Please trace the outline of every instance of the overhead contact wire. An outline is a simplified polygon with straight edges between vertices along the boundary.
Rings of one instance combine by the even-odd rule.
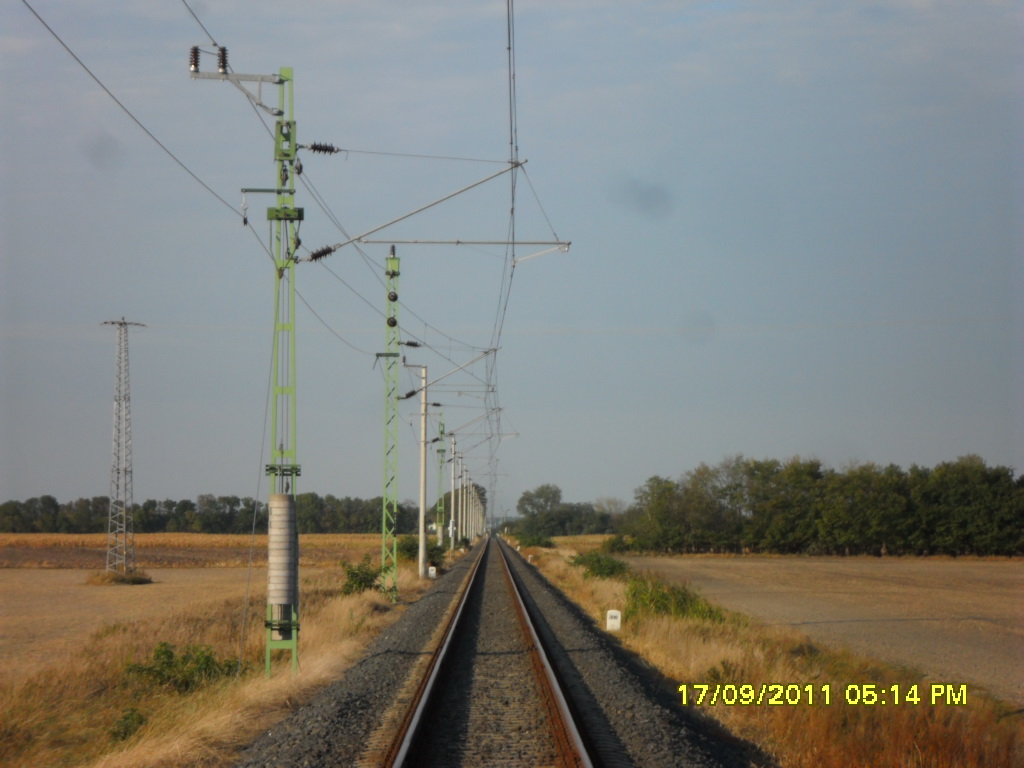
[[[46,22],[26,0],[21,1],[42,25],[92,79],[147,136],[182,169],[208,192],[236,215],[241,216],[234,206],[223,198],[204,182],[151,132],[105,85]]]

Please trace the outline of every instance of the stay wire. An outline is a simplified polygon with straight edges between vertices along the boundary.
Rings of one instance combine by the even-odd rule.
[[[256,529],[259,513],[260,496],[265,453],[268,418],[273,381],[273,355],[271,357],[267,378],[267,384],[259,463],[259,470],[257,474],[256,492],[253,498],[253,511],[246,582],[246,586],[241,624],[240,629],[237,676],[241,675],[245,636],[253,571]]]

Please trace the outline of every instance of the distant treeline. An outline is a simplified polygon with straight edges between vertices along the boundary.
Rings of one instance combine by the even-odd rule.
[[[840,471],[826,467],[818,460],[751,460],[738,456],[714,466],[703,464],[676,480],[654,475],[638,489],[629,507],[606,500],[591,504],[563,504],[558,486],[545,485],[523,494],[517,508],[522,517],[510,524],[520,535],[545,536],[609,532],[621,535],[611,545],[623,549],[681,553],[748,552],[789,554],[954,555],[1024,555],[1024,479],[1008,467],[990,467],[978,456],[968,456],[930,468],[862,464]]]
[[[258,533],[267,532],[268,514],[266,504],[248,497],[203,495],[194,500],[149,500],[133,506],[134,532],[139,533],[180,532],[213,533],[250,533],[254,524]],[[0,505],[0,533],[106,533],[109,513],[109,497],[102,496],[61,503],[53,496],[46,495],[24,501],[9,501]],[[300,533],[372,533],[381,531],[382,499],[337,498],[329,494],[323,497],[315,493],[304,493],[296,495],[296,517]],[[414,532],[418,523],[418,508],[399,504],[395,531],[402,533]]]

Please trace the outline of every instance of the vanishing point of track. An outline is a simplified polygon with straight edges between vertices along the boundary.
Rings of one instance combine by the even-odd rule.
[[[547,656],[531,620],[506,559],[506,545],[490,539],[469,577],[469,583],[404,717],[396,739],[389,748],[385,764],[427,766],[589,766],[593,765]]]

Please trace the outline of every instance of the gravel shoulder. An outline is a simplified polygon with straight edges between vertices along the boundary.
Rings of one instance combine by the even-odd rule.
[[[625,557],[634,569],[654,573],[676,583],[684,582],[712,602],[754,617],[768,624],[795,628],[817,641],[893,663],[917,668],[939,682],[980,686],[999,698],[1024,707],[1024,562],[1017,560],[975,560],[927,558],[840,558],[744,556],[684,556],[680,557]]]

